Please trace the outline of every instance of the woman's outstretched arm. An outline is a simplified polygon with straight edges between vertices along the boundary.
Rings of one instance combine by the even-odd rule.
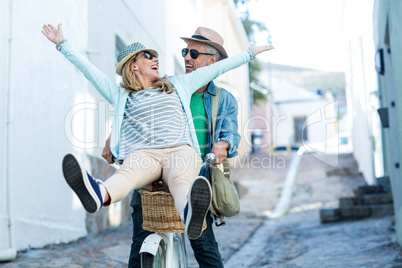
[[[264,45],[262,46],[250,46],[248,50],[244,52],[228,58],[219,61],[208,66],[202,67],[190,73],[182,75],[176,76],[170,78],[173,83],[174,84],[180,83],[190,97],[197,89],[207,84],[212,80],[225,73],[231,70],[241,66],[247,63],[260,53],[274,49],[273,45]]]
[[[97,68],[83,56],[79,53],[66,41],[60,49],[59,49],[65,57],[81,71],[84,75],[93,85],[98,91],[108,102],[112,104],[116,104],[119,96],[119,87],[102,72]],[[49,24],[43,26],[42,33],[46,36],[48,40],[57,45],[64,40],[62,25],[63,24],[59,24],[57,28]]]

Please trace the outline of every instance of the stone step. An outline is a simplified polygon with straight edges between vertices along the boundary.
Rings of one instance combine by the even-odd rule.
[[[340,210],[337,208],[326,208],[324,209],[320,209],[320,219],[321,223],[327,223],[339,221],[341,220]]]
[[[354,218],[363,218],[370,217],[371,215],[371,210],[369,206],[361,205],[355,205],[355,206],[340,208],[340,214],[341,218],[345,219]]]
[[[383,186],[379,185],[368,185],[364,186],[359,186],[357,190],[357,196],[361,196],[365,195],[370,194],[384,193],[385,192],[383,188]]]
[[[360,204],[372,205],[379,204],[383,204],[392,203],[393,201],[392,195],[389,193],[383,193],[381,194],[367,194],[363,196],[359,196],[358,199]]]
[[[357,201],[355,197],[341,197],[343,198],[339,198],[339,208],[342,208],[349,207],[353,206],[357,204]]]
[[[394,208],[393,204],[382,204],[378,205],[370,205],[371,211],[371,217],[379,218],[387,216],[391,216],[394,215]]]
[[[370,217],[380,217],[389,216],[394,214],[393,201],[389,179],[388,177],[381,177],[377,179],[378,185],[371,185],[361,186],[354,191],[355,195],[354,197],[345,197],[339,198],[339,208],[328,208],[320,210],[320,217],[321,223],[326,223],[340,221],[346,219],[356,219]]]
[[[394,210],[392,204],[378,204],[376,205],[356,205],[348,207],[338,208],[330,208],[320,209],[320,217],[321,223],[327,223],[350,219],[358,219],[362,218],[373,217],[377,218],[394,215]]]
[[[382,193],[378,194],[367,194],[362,196],[354,197],[345,197],[339,198],[339,207],[341,208],[348,207],[356,205],[366,205],[383,204],[392,203],[393,201],[392,195],[389,193]]]
[[[385,177],[381,177],[377,178],[377,184],[383,187],[384,192],[391,192],[391,187],[390,180],[388,176],[383,176]]]

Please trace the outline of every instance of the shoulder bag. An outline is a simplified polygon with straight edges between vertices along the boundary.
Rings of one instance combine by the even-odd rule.
[[[215,219],[219,218],[220,222],[219,225],[216,221],[216,225],[219,226],[225,225],[224,217],[230,217],[234,216],[238,214],[240,210],[240,206],[238,193],[236,188],[233,182],[230,178],[230,167],[229,163],[227,159],[223,162],[223,173],[218,166],[214,165],[210,168],[210,175],[213,197],[212,196],[211,212],[215,215]],[[212,110],[212,148],[215,140],[215,133],[217,116],[219,104],[219,100],[221,88],[217,88],[217,94],[213,97]]]

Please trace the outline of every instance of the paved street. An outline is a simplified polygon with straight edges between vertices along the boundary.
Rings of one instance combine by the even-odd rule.
[[[338,197],[351,196],[356,188],[364,182],[351,155],[347,154],[338,156],[322,156],[318,159],[312,155],[302,155],[289,202],[289,206],[282,216],[275,218],[271,217],[281,195],[292,156],[285,153],[278,153],[274,155],[255,155],[245,161],[236,163],[236,168],[232,169],[232,178],[241,185],[241,212],[238,216],[227,219],[227,226],[215,228],[215,232],[226,267],[402,267],[402,251],[395,241],[393,217],[375,218],[326,224],[321,224],[319,218],[319,208],[338,206]],[[69,244],[59,245],[52,245],[42,249],[33,249],[19,253],[17,259],[10,263],[0,264],[0,268],[19,267],[126,267],[131,241],[131,224],[127,223],[118,228],[112,228],[98,235],[92,235]],[[198,267],[189,246],[189,267]]]

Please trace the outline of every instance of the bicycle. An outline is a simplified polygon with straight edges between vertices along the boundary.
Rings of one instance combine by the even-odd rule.
[[[156,267],[165,268],[185,268],[188,266],[187,261],[187,257],[185,243],[184,229],[179,232],[156,232],[147,236],[143,242],[140,251],[141,267],[144,268]],[[205,161],[202,165],[200,171],[199,176],[209,177],[209,166],[216,161],[216,156],[212,153],[208,153],[206,157]],[[153,184],[154,189],[161,185],[161,180]],[[143,201],[143,211],[146,209]]]

